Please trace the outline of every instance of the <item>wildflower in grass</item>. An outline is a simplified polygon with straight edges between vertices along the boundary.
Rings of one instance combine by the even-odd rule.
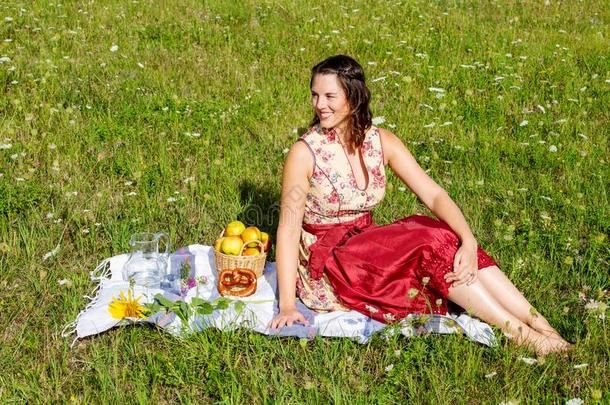
[[[372,124],[375,125],[380,125],[384,123],[386,121],[384,116],[379,116],[372,118]]]
[[[495,371],[491,372],[485,375],[485,378],[489,379],[497,375],[497,373],[498,372]]]
[[[169,197],[165,200],[169,203],[175,202],[176,200],[177,199],[173,197]]]
[[[581,363],[583,364],[578,364],[573,366],[573,369],[582,369],[588,367],[588,363]]]
[[[592,299],[590,299],[588,303],[585,305],[585,309],[589,310],[592,313],[597,314],[599,319],[604,320],[606,316],[606,311],[608,307],[606,303]]]
[[[566,401],[566,405],[582,405],[584,402],[581,398],[577,397]]]
[[[520,122],[519,126],[522,127],[526,126],[530,123],[529,122],[528,120],[524,120]]]
[[[62,279],[57,281],[60,286],[64,286],[64,285],[68,288],[70,288],[73,284],[73,282],[71,280],[67,279]]]
[[[533,364],[537,363],[537,359],[533,358],[520,356],[518,359],[519,360],[529,365],[533,365]]]
[[[8,143],[0,143],[0,149],[4,150],[12,148],[12,144]]]
[[[118,45],[114,44],[110,47],[110,52],[114,52],[113,53],[118,51],[119,48]]]
[[[146,318],[146,308],[139,303],[141,296],[134,299],[133,296],[133,291],[129,288],[127,298],[122,290],[118,299],[114,295],[111,302],[108,306],[108,310],[112,317],[116,319],[133,318]]]
[[[392,371],[394,367],[394,364],[391,364],[385,367],[385,371],[388,372]]]
[[[43,261],[45,261],[55,256],[59,253],[60,247],[60,245],[57,245],[54,249],[46,253],[45,254],[43,257]]]

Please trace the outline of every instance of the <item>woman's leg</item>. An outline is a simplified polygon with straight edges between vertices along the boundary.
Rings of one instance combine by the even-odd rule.
[[[498,267],[492,266],[478,272],[478,278],[490,294],[508,311],[523,322],[527,323],[531,327],[538,332],[545,336],[556,339],[564,340],[561,336],[540,313],[538,313],[522,294]]]
[[[529,326],[524,322],[507,310],[504,306],[500,304],[479,280],[470,286],[466,285],[455,286],[450,288],[448,294],[449,299],[467,310],[482,320],[493,324],[502,329],[508,336],[519,344],[530,346],[540,355],[544,355],[551,352],[565,349],[557,339],[551,339],[544,336]]]

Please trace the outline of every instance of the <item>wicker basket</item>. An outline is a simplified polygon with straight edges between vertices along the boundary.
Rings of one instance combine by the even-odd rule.
[[[222,270],[239,268],[243,268],[251,270],[260,278],[263,274],[265,267],[267,252],[264,252],[264,245],[262,242],[255,240],[244,242],[239,256],[229,255],[225,254],[214,249],[215,261],[216,270],[219,274]],[[254,242],[258,244],[262,253],[255,256],[240,256],[247,247],[247,245]],[[225,231],[223,231],[219,237],[223,237]]]

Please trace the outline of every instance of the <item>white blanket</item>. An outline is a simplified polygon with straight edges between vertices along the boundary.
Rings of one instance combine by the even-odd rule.
[[[267,262],[263,277],[259,278],[257,292],[249,297],[234,299],[243,301],[245,305],[239,312],[232,304],[226,309],[215,311],[209,315],[190,317],[187,326],[173,313],[159,313],[140,322],[154,323],[170,333],[180,335],[191,333],[210,327],[226,330],[242,327],[267,335],[293,336],[310,339],[317,335],[335,337],[348,337],[362,343],[366,343],[373,333],[383,329],[387,326],[355,311],[345,312],[341,311],[318,313],[310,310],[298,300],[297,305],[309,322],[307,326],[299,324],[277,330],[269,330],[266,326],[278,311],[276,270],[274,262]],[[104,260],[91,274],[91,280],[99,284],[94,288],[94,297],[87,297],[90,301],[74,322],[67,325],[63,333],[64,337],[75,333],[75,340],[100,333],[120,324],[134,323],[133,320],[116,320],[108,312],[108,304],[123,291],[126,295],[129,288],[128,282],[122,280],[122,268],[130,255],[123,254]],[[169,274],[176,276],[188,256],[191,266],[191,277],[204,281],[181,294],[177,284],[164,283],[163,289],[147,289],[137,286],[133,288],[135,296],[142,295],[141,303],[152,303],[154,295],[160,293],[172,301],[181,299],[188,303],[194,296],[210,301],[220,297],[216,287],[216,274],[213,251],[210,246],[191,245],[174,252],[169,258]],[[422,325],[415,316],[411,315],[399,323],[397,328],[386,328],[387,332],[393,333],[399,330],[404,336],[410,336],[431,333],[464,333],[469,339],[489,346],[496,345],[496,338],[490,326],[464,313],[450,313],[445,316],[433,315]]]

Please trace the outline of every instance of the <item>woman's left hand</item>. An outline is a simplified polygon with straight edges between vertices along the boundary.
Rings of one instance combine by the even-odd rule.
[[[458,286],[463,284],[470,285],[476,282],[478,275],[478,269],[477,246],[476,241],[475,243],[463,244],[459,247],[454,257],[453,272],[450,272],[445,275],[445,280],[454,286]]]

